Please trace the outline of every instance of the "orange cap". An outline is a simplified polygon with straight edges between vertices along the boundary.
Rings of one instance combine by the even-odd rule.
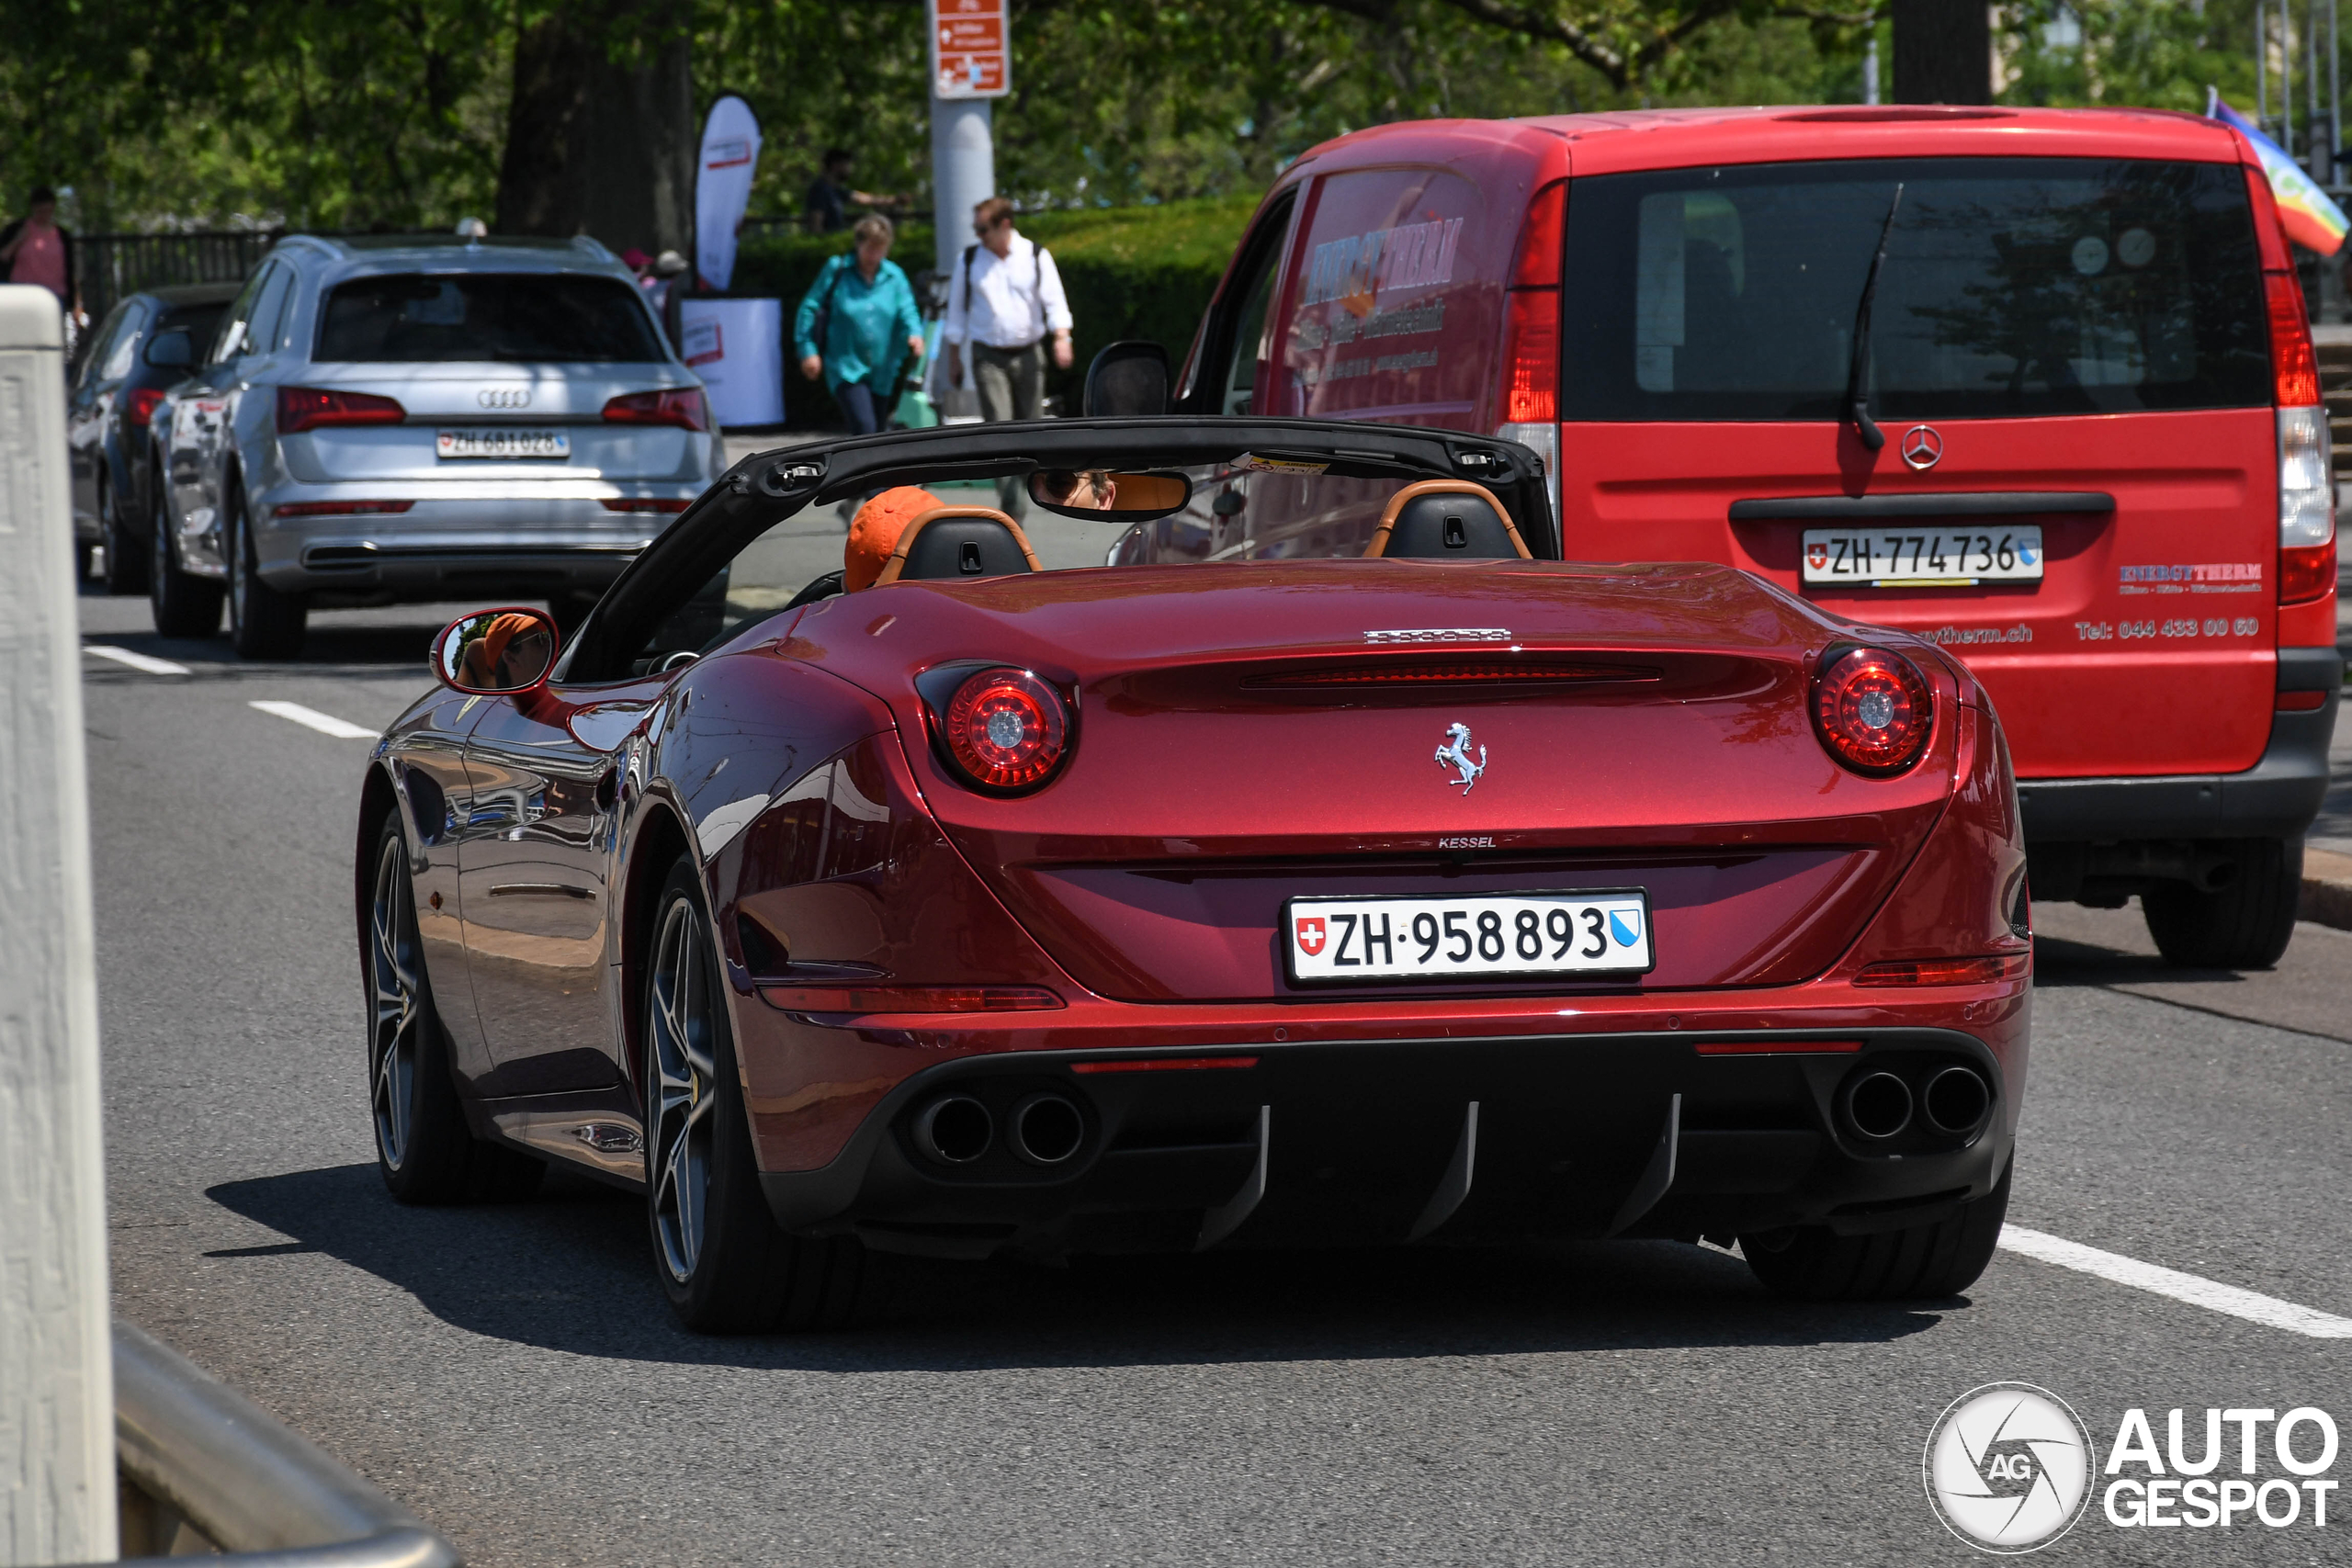
[[[880,492],[862,506],[852,522],[844,549],[844,592],[854,592],[871,586],[895,550],[906,525],[921,513],[944,504],[936,496],[920,487],[901,486]]]

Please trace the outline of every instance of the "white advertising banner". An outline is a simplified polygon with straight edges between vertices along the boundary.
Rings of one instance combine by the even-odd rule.
[[[783,382],[783,300],[776,299],[718,299],[689,298],[681,300],[682,358],[703,379],[716,421],[723,427],[774,425],[785,423]]]
[[[1002,97],[1009,93],[1009,22],[1006,0],[927,0],[933,96],[943,100]]]
[[[760,126],[748,103],[732,94],[719,97],[710,109],[701,144],[696,184],[695,216],[696,269],[705,289],[723,291],[729,288],[737,252],[737,230],[746,211],[762,142]]]

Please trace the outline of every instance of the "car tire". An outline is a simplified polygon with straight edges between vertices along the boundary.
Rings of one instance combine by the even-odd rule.
[[[854,1238],[802,1238],[780,1229],[762,1192],[712,931],[693,861],[682,856],[661,888],[646,951],[640,1020],[649,1221],[657,1271],[678,1320],[696,1333],[725,1334],[840,1326],[854,1314],[863,1269],[863,1247]]]
[[[229,598],[232,645],[241,658],[260,660],[290,660],[300,654],[306,632],[307,595],[276,590],[260,576],[249,511],[240,490],[231,487],[223,509],[229,526]]]
[[[220,626],[223,592],[220,583],[187,573],[180,567],[163,488],[160,481],[151,514],[149,550],[149,592],[153,620],[157,633],[166,637],[193,638],[212,637]]]
[[[1858,1235],[1840,1235],[1821,1225],[1740,1237],[1741,1249],[1757,1279],[1776,1293],[1813,1301],[1933,1299],[1953,1296],[1975,1281],[1989,1262],[2002,1229],[2009,1196],[2011,1164],[1990,1191],[1939,1220],[1899,1229]]]
[[[364,963],[368,1003],[369,1096],[379,1175],[396,1201],[418,1205],[521,1201],[537,1189],[547,1171],[543,1162],[518,1150],[475,1139],[468,1125],[450,1066],[447,1036],[437,1017],[423,957],[406,844],[398,815],[389,817],[378,839]]]
[[[2153,940],[2167,964],[2180,968],[2269,969],[2283,954],[2291,940],[2300,900],[2304,842],[2300,839],[2245,840],[2237,845],[2238,875],[2214,892],[2202,892],[2184,882],[2164,882],[2142,895],[2143,914]]]
[[[105,556],[104,581],[109,596],[132,596],[145,592],[148,584],[148,554],[145,543],[131,534],[123,518],[119,492],[102,478],[99,484],[99,513]]]

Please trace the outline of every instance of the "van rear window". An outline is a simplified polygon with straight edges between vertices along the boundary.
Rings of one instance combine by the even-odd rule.
[[[2244,174],[2233,164],[2032,158],[1842,161],[1703,168],[1578,178],[1571,185],[1564,303],[1564,419],[1575,421],[1831,420],[1843,414],[1859,298],[1891,205],[1895,212],[1873,305],[1869,358],[1872,412],[1880,418],[1990,417],[2259,405],[2270,400],[2264,299]]]
[[[651,362],[668,358],[632,288],[617,279],[553,274],[387,275],[347,281],[332,289],[323,315],[317,356],[322,362]]]

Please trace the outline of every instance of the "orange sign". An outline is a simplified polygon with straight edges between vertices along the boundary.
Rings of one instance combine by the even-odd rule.
[[[929,0],[933,94],[940,99],[994,98],[1009,93],[1009,41],[1006,0]]]

